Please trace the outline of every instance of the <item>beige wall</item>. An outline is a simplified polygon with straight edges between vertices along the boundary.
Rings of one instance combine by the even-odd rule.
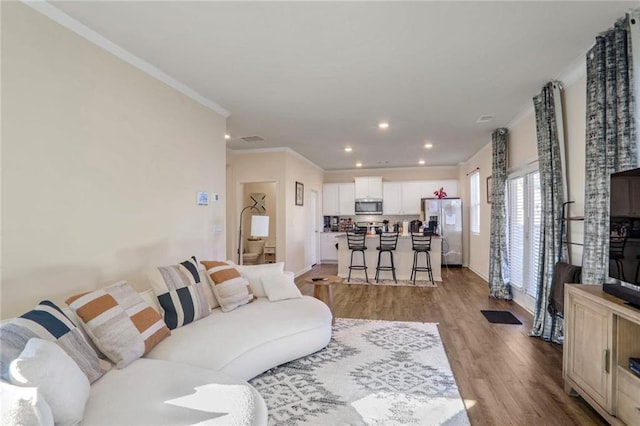
[[[243,184],[259,182],[275,182],[276,213],[275,230],[276,261],[285,261],[284,250],[286,246],[285,205],[283,201],[285,197],[285,155],[284,151],[264,152],[241,152],[227,151],[227,192],[228,196],[226,209],[227,213],[227,252],[232,260],[237,261],[239,218],[241,210],[245,206],[238,195],[243,193]]]
[[[277,205],[276,186],[275,182],[261,182],[257,183],[247,183],[243,185],[244,198],[243,207],[253,205],[250,194],[257,193],[261,193],[265,194],[265,215],[269,217],[269,236],[262,238],[266,245],[276,245],[276,228],[277,218],[276,213]],[[257,214],[254,210],[250,209],[243,214],[243,233],[245,236],[245,241],[250,236],[251,216]]]
[[[321,203],[323,171],[291,150],[274,150],[228,151],[227,180],[227,191],[229,195],[227,210],[228,220],[227,235],[236,237],[227,239],[228,253],[236,253],[239,213],[242,207],[235,195],[241,193],[242,184],[253,182],[276,182],[276,257],[277,261],[284,261],[286,269],[299,274],[309,269],[313,262],[310,257],[310,249],[305,245],[305,241],[314,228],[309,200],[310,192],[314,189],[318,194],[317,218],[321,213]],[[295,181],[304,183],[304,206],[295,206]]]
[[[216,192],[225,200],[224,118],[147,75],[20,3],[2,1],[2,284],[2,318],[11,317],[31,307],[44,297],[59,301],[77,292],[98,288],[125,278],[138,288],[147,286],[142,271],[147,267],[179,261],[191,255],[214,258],[226,258],[224,226],[225,222],[224,201],[211,201],[208,206],[196,206],[196,191]]]
[[[416,167],[388,169],[357,169],[345,171],[328,171],[324,173],[324,183],[339,183],[354,182],[354,177],[373,176],[382,176],[384,181],[408,181],[431,180],[459,179],[459,170],[458,166],[447,166],[445,167]]]
[[[477,274],[488,281],[489,267],[490,216],[491,212],[491,205],[487,203],[486,192],[486,180],[492,173],[492,150],[490,142],[470,159],[460,166],[460,179],[461,195],[463,199],[464,236],[463,239],[463,264],[465,264]],[[469,173],[477,168],[480,175],[480,232],[476,234],[470,232],[469,215],[470,196]]]
[[[288,269],[298,274],[309,269],[317,260],[311,258],[312,248],[310,242],[314,231],[318,229],[318,225],[321,214],[322,189],[323,181],[323,171],[298,155],[287,154],[286,161],[287,173],[286,190],[287,220],[287,230],[286,265]],[[304,206],[295,206],[295,181],[304,183]],[[311,191],[315,191],[318,200],[315,212],[311,211],[310,195]],[[318,220],[315,224],[312,220],[313,216]]]
[[[568,196],[570,201],[576,201],[570,207],[568,214],[572,216],[584,216],[585,149],[586,121],[586,78],[584,73],[579,80],[565,86],[564,94],[565,112],[564,116],[567,150]],[[583,222],[577,221],[568,223],[569,235],[570,242],[583,243]],[[582,265],[582,246],[570,245],[571,264]]]
[[[576,201],[570,206],[569,215],[574,216],[582,216],[584,211],[585,144],[586,116],[586,80],[583,72],[579,78],[563,85],[564,119],[569,201]],[[508,147],[509,157],[508,167],[510,171],[516,171],[529,166],[532,161],[537,161],[537,142],[534,110],[533,109],[509,129],[509,143]],[[583,222],[569,222],[570,240],[582,244]],[[582,251],[580,246],[570,245],[571,262],[577,265],[581,264]]]

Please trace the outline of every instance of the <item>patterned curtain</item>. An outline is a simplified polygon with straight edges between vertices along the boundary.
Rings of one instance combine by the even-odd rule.
[[[585,214],[582,282],[586,284],[602,284],[608,274],[609,262],[609,175],[614,172],[627,170],[636,167],[637,161],[636,131],[634,120],[634,99],[632,77],[631,40],[628,17],[616,23],[614,28],[598,36],[595,44],[587,54],[587,88],[585,190]]]
[[[553,321],[547,309],[555,263],[559,261],[567,262],[568,256],[567,244],[561,244],[566,238],[566,229],[561,232],[562,205],[565,201],[565,184],[563,174],[564,167],[559,139],[557,114],[562,114],[561,110],[556,111],[556,101],[554,93],[554,85],[559,94],[559,86],[555,83],[551,82],[544,86],[540,94],[533,98],[536,120],[538,156],[542,202],[541,210],[542,218],[540,239],[538,293],[534,315],[534,321],[531,335],[542,337],[546,340],[560,341],[559,331],[562,325],[558,321],[552,331]]]
[[[492,135],[492,186],[491,225],[489,279],[490,297],[499,299],[512,300],[507,251],[506,208],[506,195],[507,165],[507,128],[495,129]]]

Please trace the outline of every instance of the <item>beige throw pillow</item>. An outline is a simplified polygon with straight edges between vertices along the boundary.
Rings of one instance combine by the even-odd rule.
[[[233,263],[224,261],[200,261],[205,267],[214,293],[218,301],[223,312],[230,312],[238,307],[253,301],[254,297],[247,279],[242,276]]]

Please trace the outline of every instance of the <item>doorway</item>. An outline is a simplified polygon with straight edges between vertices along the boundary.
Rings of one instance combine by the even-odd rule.
[[[309,254],[307,260],[307,264],[313,266],[319,263],[318,254],[318,237],[319,223],[317,206],[318,204],[318,192],[312,189],[310,192],[308,207],[308,223],[312,224],[309,228],[309,233],[307,237],[308,245],[307,249]]]
[[[247,254],[249,246],[258,248],[257,251],[261,251],[258,256],[244,256],[257,264],[268,263],[275,263],[277,251],[277,187],[276,182],[271,181],[267,182],[249,182],[241,183],[241,197],[239,201],[238,218],[242,209],[251,206],[253,208],[246,209],[242,217],[242,229],[241,244],[243,253]],[[269,217],[269,221],[268,232],[266,236],[255,236],[251,235],[251,220],[253,215],[263,215]],[[254,244],[258,240],[263,240],[264,244]],[[248,244],[251,239],[252,244]]]

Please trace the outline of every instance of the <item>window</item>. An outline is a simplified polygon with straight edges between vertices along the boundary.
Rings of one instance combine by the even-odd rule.
[[[479,172],[476,171],[470,175],[470,228],[472,233],[479,234],[480,232],[480,181]]]
[[[507,184],[507,205],[508,221],[507,225],[508,239],[508,253],[511,283],[516,288],[524,292],[534,300],[537,298],[539,271],[539,261],[541,222],[541,203],[540,176],[538,170],[518,176],[511,177]]]

